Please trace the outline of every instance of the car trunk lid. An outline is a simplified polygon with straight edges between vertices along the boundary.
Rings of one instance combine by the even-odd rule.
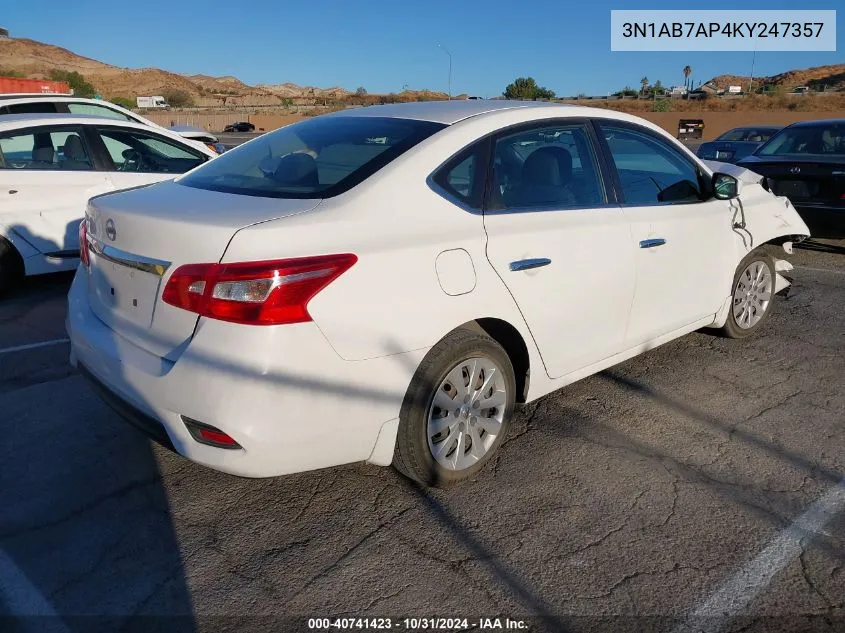
[[[90,202],[86,216],[90,243],[89,302],[92,312],[118,334],[150,352],[165,359],[174,360],[190,340],[197,322],[197,315],[162,302],[160,298],[169,275],[182,264],[219,262],[234,234],[246,226],[307,211],[319,204],[319,200],[266,198],[213,192],[168,182],[93,198]]]
[[[776,195],[786,196],[795,204],[812,204],[830,206],[845,206],[845,159],[839,162],[820,160],[797,161],[786,158],[781,159],[753,157],[754,161],[742,161],[744,166],[764,176],[769,187]]]

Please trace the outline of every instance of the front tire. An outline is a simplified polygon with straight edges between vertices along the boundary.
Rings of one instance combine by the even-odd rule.
[[[776,276],[774,258],[762,249],[756,249],[747,255],[738,266],[733,280],[731,305],[725,325],[719,330],[724,336],[737,339],[748,337],[760,328],[772,311],[774,303]]]
[[[501,444],[506,434],[514,409],[516,385],[513,367],[507,354],[500,344],[485,334],[466,329],[459,329],[449,334],[429,351],[416,371],[403,402],[393,465],[404,475],[425,485],[445,487],[465,481],[475,475],[489,460]]]

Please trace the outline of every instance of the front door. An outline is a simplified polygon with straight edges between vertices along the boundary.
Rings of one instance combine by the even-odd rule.
[[[615,171],[622,199],[623,212],[631,227],[631,247],[636,261],[636,280],[633,305],[625,339],[628,347],[638,345],[716,314],[730,293],[733,271],[733,251],[732,213],[729,202],[713,198],[709,192],[709,175],[691,158],[669,140],[642,126],[607,120],[598,123]]]

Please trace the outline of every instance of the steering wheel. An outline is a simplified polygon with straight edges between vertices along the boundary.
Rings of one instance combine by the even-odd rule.
[[[133,172],[140,171],[140,166],[142,158],[140,154],[135,149],[127,149],[122,151],[121,155],[124,160],[118,169],[118,171],[129,172]]]

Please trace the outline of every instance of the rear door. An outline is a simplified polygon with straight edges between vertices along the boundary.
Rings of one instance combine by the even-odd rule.
[[[709,175],[691,158],[659,134],[642,126],[614,120],[599,120],[597,126],[619,191],[624,214],[631,226],[629,247],[635,255],[636,287],[626,337],[627,347],[639,345],[717,313],[730,291],[734,262],[732,222],[733,215],[729,201],[713,199],[709,192]]]
[[[0,134],[0,222],[18,234],[42,253],[58,258],[78,256],[78,226],[83,217],[88,199],[111,189],[104,172],[98,171],[89,145],[80,126],[41,126],[6,132]]]
[[[143,131],[135,128],[111,126],[90,126],[95,143],[102,154],[104,162],[108,165],[108,175],[115,189],[123,189],[157,182],[174,178],[202,164],[208,160],[207,156],[189,145],[153,132]]]
[[[487,257],[519,306],[538,347],[549,377],[557,378],[600,361],[622,350],[634,283],[634,263],[628,221],[614,200],[601,171],[597,139],[587,120],[561,119],[542,121],[503,132],[492,140],[492,166],[483,221],[488,235]]]

